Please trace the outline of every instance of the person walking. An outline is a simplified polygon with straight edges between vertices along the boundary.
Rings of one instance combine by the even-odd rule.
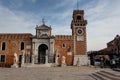
[[[104,57],[101,57],[100,60],[100,67],[103,68],[104,68]]]
[[[116,66],[116,64],[115,59],[112,59],[111,62],[111,68],[115,68]]]

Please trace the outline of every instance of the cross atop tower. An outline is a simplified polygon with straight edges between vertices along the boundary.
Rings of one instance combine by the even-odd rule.
[[[45,21],[43,17],[42,21],[43,25],[45,25]]]

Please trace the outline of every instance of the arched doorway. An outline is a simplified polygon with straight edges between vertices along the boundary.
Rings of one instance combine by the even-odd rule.
[[[38,48],[38,63],[41,64],[45,64],[46,51],[48,48],[48,46],[44,44],[41,44]]]

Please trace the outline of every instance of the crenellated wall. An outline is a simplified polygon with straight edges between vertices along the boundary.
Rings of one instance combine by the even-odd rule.
[[[70,35],[56,35],[55,38],[57,40],[72,40],[73,37]]]

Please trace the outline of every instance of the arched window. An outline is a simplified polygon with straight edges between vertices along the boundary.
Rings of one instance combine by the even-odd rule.
[[[64,42],[62,45],[62,48],[65,48],[66,46],[66,44]]]
[[[21,50],[24,50],[24,42],[21,42]]]
[[[4,42],[2,42],[2,50],[3,52],[6,48],[6,43]]]

